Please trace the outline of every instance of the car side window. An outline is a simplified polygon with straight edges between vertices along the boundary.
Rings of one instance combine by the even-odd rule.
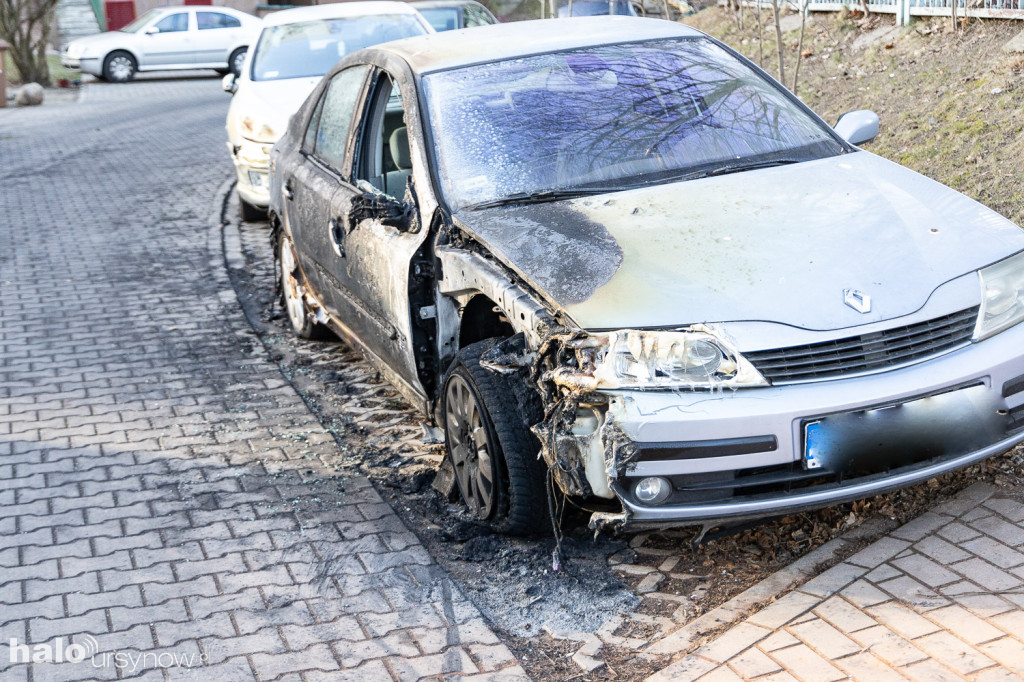
[[[405,110],[399,87],[392,77],[381,71],[368,104],[367,114],[363,118],[357,153],[356,179],[366,181],[377,189],[393,197],[400,199],[404,197],[406,183],[412,172],[412,165],[407,125],[405,119]]]
[[[240,20],[232,16],[218,12],[199,11],[197,14],[197,25],[199,30],[203,30],[227,28],[237,28],[241,26]]]
[[[469,27],[488,25],[492,23],[489,16],[478,7],[471,5],[464,6],[464,26]]]
[[[326,96],[326,91],[320,97],[311,116],[304,135],[302,147],[302,151],[306,153],[313,153],[315,146],[317,133],[321,114]]]
[[[313,153],[326,164],[344,175],[346,170],[345,165],[346,148],[355,110],[359,101],[368,66],[361,65],[348,68],[334,76],[326,91],[317,124],[317,130]]]
[[[188,12],[179,12],[166,16],[153,26],[161,33],[180,32],[188,30]]]

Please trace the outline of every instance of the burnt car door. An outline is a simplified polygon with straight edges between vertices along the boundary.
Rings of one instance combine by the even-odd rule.
[[[412,158],[410,142],[417,145],[405,106],[415,106],[415,88],[399,83],[384,70],[377,70],[371,78],[355,141],[352,183],[342,185],[332,199],[332,217],[344,230],[338,258],[331,272],[349,299],[344,321],[375,355],[418,393],[422,392],[417,370],[411,320],[410,288],[410,263],[426,237],[427,230],[419,228],[418,207],[410,180],[412,176]]]
[[[286,215],[299,263],[306,276],[328,309],[332,309],[330,293],[335,285],[330,275],[331,264],[337,255],[337,247],[332,238],[331,199],[347,176],[354,117],[365,91],[366,79],[370,66],[356,65],[337,73],[325,88],[309,120],[303,138],[299,162],[291,166],[282,176]]]

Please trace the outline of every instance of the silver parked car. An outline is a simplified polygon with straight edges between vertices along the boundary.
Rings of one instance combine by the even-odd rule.
[[[201,6],[197,7],[169,7],[153,9],[117,31],[112,31],[73,40],[62,48],[62,65],[113,82],[130,81],[138,71],[197,69],[213,69],[223,73],[239,73],[248,47],[259,34],[261,20],[254,16],[226,7]]]
[[[721,43],[680,24],[636,17],[577,18],[571,33],[559,21],[523,22],[402,40],[351,55],[326,75],[271,153],[271,214],[288,317],[303,337],[328,327],[360,348],[409,399],[444,428],[448,457],[464,500],[481,518],[508,532],[531,532],[547,522],[546,488],[589,501],[594,527],[720,524],[825,506],[907,486],[1008,450],[1024,438],[1024,235],[1017,226],[957,192],[854,146],[877,135],[879,119],[870,112],[852,112],[830,127],[763,71]]]

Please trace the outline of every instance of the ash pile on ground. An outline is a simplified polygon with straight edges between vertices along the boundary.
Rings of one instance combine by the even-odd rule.
[[[569,514],[563,525],[560,570],[553,570],[554,538],[513,538],[495,534],[474,518],[463,505],[449,502],[430,486],[443,456],[443,445],[429,443],[430,433],[410,406],[359,354],[340,342],[307,342],[293,336],[287,320],[274,300],[273,265],[267,243],[268,230],[264,225],[245,223],[239,226],[247,267],[230,269],[234,285],[251,324],[281,370],[336,440],[343,455],[329,464],[341,475],[366,475],[377,484],[378,490],[497,628],[517,637],[531,637],[546,632],[595,631],[613,614],[635,610],[641,599],[609,569],[608,557],[626,548],[626,542],[603,536],[595,539],[582,514]]]

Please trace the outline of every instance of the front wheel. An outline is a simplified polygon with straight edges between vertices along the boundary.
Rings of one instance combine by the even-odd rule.
[[[466,347],[460,351],[446,377],[443,392],[443,409],[446,447],[463,500],[479,519],[486,522],[499,532],[514,535],[545,533],[550,524],[545,494],[545,467],[538,459],[539,444],[518,409],[508,401],[510,397],[524,392],[513,390],[510,382],[523,380],[517,376],[505,377],[480,366],[479,357],[499,340],[489,339]]]
[[[133,79],[137,70],[137,64],[135,59],[130,53],[123,51],[116,51],[109,54],[104,61],[102,70],[104,79],[110,82],[127,82]]]
[[[330,337],[332,333],[325,327],[317,323],[307,310],[304,298],[304,291],[293,245],[290,239],[283,234],[279,238],[278,247],[281,293],[282,303],[293,331],[301,338],[313,340],[322,340]]]
[[[237,78],[241,73],[243,64],[246,56],[247,48],[241,47],[233,51],[230,56],[228,62],[230,72],[234,74]]]

